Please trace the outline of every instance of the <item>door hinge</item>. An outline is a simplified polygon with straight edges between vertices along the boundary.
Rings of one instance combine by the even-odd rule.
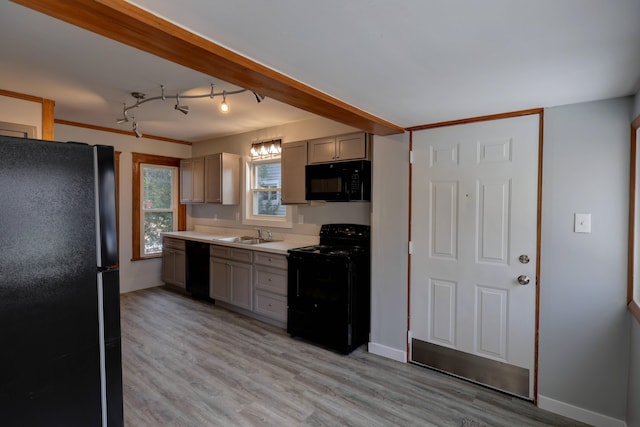
[[[409,241],[408,246],[408,251],[410,255],[413,254],[413,242],[411,241]]]
[[[407,343],[410,344],[411,344],[412,338],[412,332],[409,330],[407,334]]]
[[[409,160],[410,164],[413,164],[414,162],[414,154],[413,150],[410,150],[409,155]]]

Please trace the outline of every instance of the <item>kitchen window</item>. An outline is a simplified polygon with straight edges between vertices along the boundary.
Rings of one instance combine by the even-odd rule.
[[[186,214],[185,206],[179,204],[179,165],[180,159],[146,154],[132,153],[133,167],[133,260],[160,257],[162,250],[162,233],[167,231],[184,230]]]
[[[246,164],[246,192],[243,224],[252,225],[291,228],[292,208],[281,204],[281,163],[279,155],[264,159],[254,159]]]

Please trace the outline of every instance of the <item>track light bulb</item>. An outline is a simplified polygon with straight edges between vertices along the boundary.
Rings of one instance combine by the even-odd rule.
[[[220,111],[223,113],[227,113],[229,110],[229,106],[226,102],[226,91],[223,91],[223,100],[221,104],[220,105]]]

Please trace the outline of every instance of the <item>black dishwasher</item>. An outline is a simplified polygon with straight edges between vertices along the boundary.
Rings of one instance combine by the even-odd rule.
[[[186,240],[186,290],[193,296],[199,298],[209,299],[209,249],[210,245],[208,243]]]

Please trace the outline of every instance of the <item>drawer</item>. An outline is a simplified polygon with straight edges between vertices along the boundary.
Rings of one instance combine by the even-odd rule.
[[[287,269],[287,262],[286,255],[274,254],[263,252],[257,252],[257,250],[254,254],[254,263],[276,268]]]
[[[253,251],[244,249],[233,248],[229,248],[229,259],[236,261],[248,263],[252,263],[252,255]]]
[[[254,294],[255,296],[254,312],[275,319],[283,321],[287,321],[287,297],[260,290],[256,290]]]
[[[163,237],[163,248],[181,250],[185,251],[185,240],[181,239],[171,238],[167,237]]]
[[[214,245],[210,245],[210,256],[218,258],[221,258],[228,259],[230,255],[229,252],[230,248],[225,246]]]
[[[282,295],[286,296],[287,292],[287,274],[286,270],[279,269],[256,265],[254,265],[254,287],[257,289],[262,289]]]
[[[210,256],[220,258],[232,260],[240,262],[248,263],[252,263],[252,251],[250,250],[223,246],[217,245],[211,245],[210,250]]]

